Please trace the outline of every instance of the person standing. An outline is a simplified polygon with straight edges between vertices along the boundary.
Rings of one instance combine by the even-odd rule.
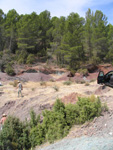
[[[22,98],[22,93],[23,87],[21,82],[19,80],[18,82],[18,86],[17,84],[18,92],[18,98],[20,94]]]
[[[2,129],[4,124],[7,118],[7,115],[5,114],[3,114],[1,119],[0,121],[1,127],[1,131]]]

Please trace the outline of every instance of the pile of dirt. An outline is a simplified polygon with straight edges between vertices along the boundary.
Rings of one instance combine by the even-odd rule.
[[[70,94],[66,96],[65,95],[62,99],[61,97],[63,103],[65,104],[69,104],[70,103],[74,104],[78,101],[78,97],[82,96],[81,95],[77,93],[74,92]]]

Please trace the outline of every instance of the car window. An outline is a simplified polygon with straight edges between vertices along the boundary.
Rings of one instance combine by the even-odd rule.
[[[99,76],[104,76],[104,74],[102,70],[99,74]]]
[[[109,77],[113,75],[113,71],[109,72],[106,74],[106,77]]]

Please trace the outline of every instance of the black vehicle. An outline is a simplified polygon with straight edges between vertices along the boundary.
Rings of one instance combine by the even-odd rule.
[[[106,86],[113,87],[113,71],[110,71],[104,75],[104,72],[102,71],[100,71],[98,75],[97,82],[99,84],[105,84]]]

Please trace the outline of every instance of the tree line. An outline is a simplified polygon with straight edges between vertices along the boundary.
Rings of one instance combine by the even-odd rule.
[[[56,63],[62,66],[66,66],[70,69],[75,70],[79,69],[81,66],[88,63],[93,64],[97,64],[105,62],[112,63],[113,53],[113,25],[107,23],[107,17],[101,11],[97,10],[94,12],[88,9],[86,13],[85,18],[79,16],[79,14],[74,12],[70,13],[68,17],[61,16],[60,18],[56,17],[51,17],[50,12],[46,10],[42,12],[38,15],[34,12],[30,14],[20,15],[17,13],[15,9],[9,10],[6,15],[0,8],[0,59],[1,57],[0,64],[1,71],[5,68],[9,68],[13,65],[15,61],[20,64],[31,64],[35,62],[36,58],[44,57],[47,59],[53,58]]]

